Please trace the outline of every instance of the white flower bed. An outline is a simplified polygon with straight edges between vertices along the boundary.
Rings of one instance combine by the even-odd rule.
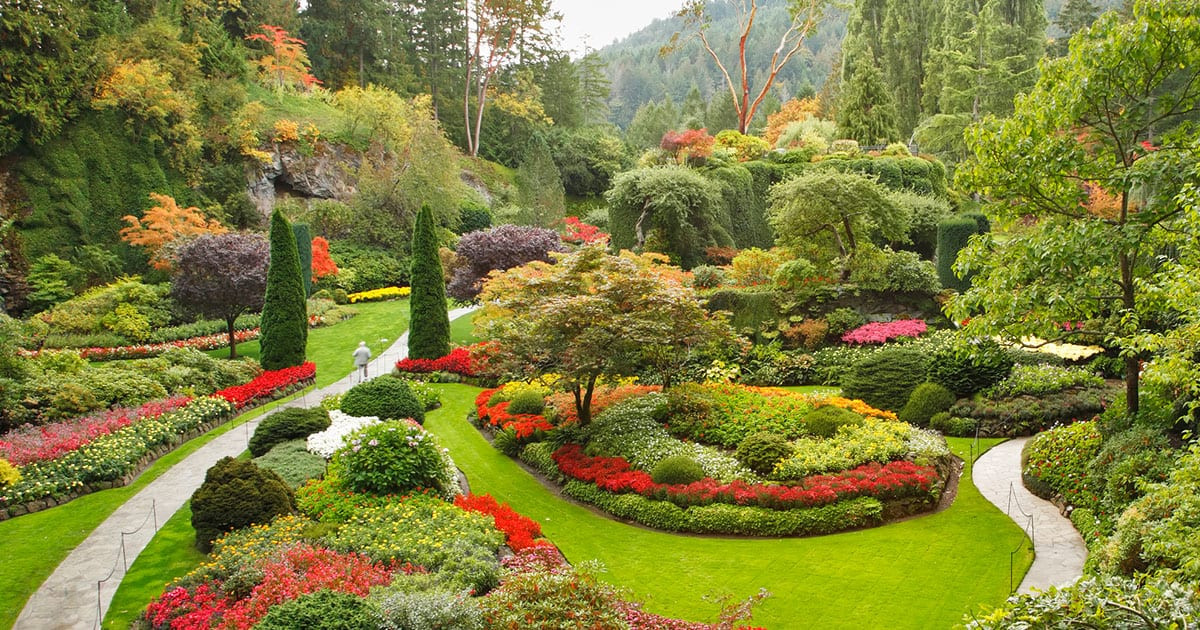
[[[310,435],[307,440],[307,447],[308,451],[328,459],[336,451],[343,446],[345,437],[357,430],[380,422],[379,418],[373,416],[363,417],[350,416],[337,409],[329,411],[331,423],[330,427],[323,431]]]

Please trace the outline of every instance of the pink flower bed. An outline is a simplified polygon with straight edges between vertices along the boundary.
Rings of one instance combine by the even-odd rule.
[[[137,408],[120,408],[101,412],[86,416],[39,426],[28,425],[15,429],[0,437],[0,458],[6,459],[14,465],[20,466],[39,461],[52,460],[86,445],[97,438],[144,419],[155,418],[186,405],[192,398],[180,396],[158,401],[151,401]]]
[[[899,337],[916,337],[924,333],[927,329],[926,321],[918,319],[898,320],[890,322],[872,322],[850,331],[842,335],[842,340],[847,343],[862,344],[881,344]]]

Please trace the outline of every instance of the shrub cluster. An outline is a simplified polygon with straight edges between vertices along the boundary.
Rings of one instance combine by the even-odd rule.
[[[252,462],[225,457],[207,471],[204,482],[191,497],[192,525],[196,532],[196,545],[204,551],[211,549],[212,542],[224,533],[256,523],[268,523],[276,516],[295,511],[295,498],[290,488],[276,473],[260,468]]]
[[[883,348],[854,362],[841,381],[843,395],[849,398],[859,399],[876,408],[896,411],[902,409],[914,389],[924,380],[929,360],[920,350],[911,347],[900,346]]]
[[[933,416],[949,410],[956,400],[954,394],[940,384],[927,382],[920,385],[914,390],[904,407],[898,415],[900,420],[917,426],[928,426]]]
[[[391,419],[411,419],[418,423],[424,423],[424,407],[413,394],[408,383],[404,380],[388,376],[382,376],[354,386],[342,397],[341,410],[350,416],[365,417],[372,416],[382,420]]]
[[[306,439],[309,435],[327,429],[330,425],[329,413],[320,407],[309,409],[294,407],[288,407],[277,411],[262,419],[248,443],[248,449],[253,456],[262,457],[276,445],[289,440]]]
[[[449,498],[457,493],[457,476],[446,452],[437,446],[433,436],[416,425],[401,421],[387,421],[368,426],[346,436],[344,446],[334,454],[330,465],[335,475],[350,491],[383,495],[404,493],[420,489],[434,490]]]
[[[326,467],[326,459],[308,451],[304,439],[281,442],[275,445],[265,454],[253,460],[255,464],[264,469],[272,471],[279,475],[291,488],[295,489],[311,479],[318,478],[324,474]]]

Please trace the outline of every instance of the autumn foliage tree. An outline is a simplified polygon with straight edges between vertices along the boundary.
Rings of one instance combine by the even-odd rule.
[[[157,204],[147,210],[141,219],[129,214],[121,218],[130,225],[120,230],[121,239],[132,245],[144,248],[150,255],[150,263],[155,269],[168,270],[172,268],[172,255],[181,239],[207,234],[222,234],[228,231],[218,221],[207,219],[196,207],[180,208],[173,197],[156,193],[150,193],[149,198]]]
[[[707,35],[713,11],[705,0],[687,0],[675,16],[683,19],[683,26],[660,51],[664,56],[681,47],[693,35],[712,58],[725,81],[737,116],[738,132],[745,133],[781,69],[802,50],[805,38],[814,31],[822,17],[827,0],[788,0],[789,13],[792,19],[787,28],[780,36],[776,47],[766,68],[750,68],[747,63],[748,41],[758,15],[759,0],[741,0],[729,3],[737,14],[738,24],[738,52],[735,69],[738,74],[737,80],[716,52]],[[761,87],[752,90],[751,77],[764,76]]]
[[[271,50],[257,61],[262,77],[277,90],[293,87],[310,88],[321,83],[318,79],[310,73],[311,64],[304,47],[304,41],[291,35],[281,27],[265,24],[259,26],[261,32],[247,35],[246,40],[264,42]]]
[[[763,137],[773,148],[780,137],[790,124],[817,117],[819,110],[819,105],[815,98],[806,98],[802,99],[792,98],[783,104],[778,112],[768,115],[766,127],[763,133]]]
[[[262,307],[266,284],[269,249],[267,239],[260,234],[238,233],[202,235],[190,240],[178,249],[178,270],[172,279],[171,296],[187,308],[206,317],[220,318],[226,322],[229,339],[230,358],[236,358],[235,321],[242,313],[256,311]]]
[[[557,263],[534,262],[491,277],[480,296],[484,309],[475,322],[481,337],[489,341],[486,369],[496,375],[523,381],[549,372],[559,375],[558,385],[572,393],[580,424],[586,425],[591,420],[591,401],[600,378],[632,375],[645,366],[658,371],[665,385],[669,385],[690,349],[713,343],[732,343],[733,335],[725,321],[706,312],[692,289],[683,285],[682,276],[659,264],[661,256],[633,254],[627,251],[616,257],[605,253],[603,246],[587,246],[572,254],[557,256]]]
[[[693,130],[669,131],[663,135],[660,145],[661,149],[674,155],[678,164],[693,163],[702,163],[712,155],[715,141],[713,136],[709,135],[706,128]]]
[[[335,261],[332,258],[329,251],[329,245],[328,240],[319,236],[312,239],[312,274],[314,279],[318,279],[329,276],[336,275],[339,271]]]

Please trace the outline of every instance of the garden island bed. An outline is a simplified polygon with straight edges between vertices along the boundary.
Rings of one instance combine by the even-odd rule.
[[[953,470],[950,452],[941,436],[898,421],[893,413],[875,409],[858,400],[728,384],[681,384],[664,391],[656,386],[621,385],[598,390],[592,403],[593,421],[580,424],[570,397],[544,385],[515,382],[479,393],[472,421],[492,432],[495,447],[520,459],[562,487],[563,493],[618,517],[653,528],[678,532],[764,536],[816,535],[876,525],[936,508]]]

